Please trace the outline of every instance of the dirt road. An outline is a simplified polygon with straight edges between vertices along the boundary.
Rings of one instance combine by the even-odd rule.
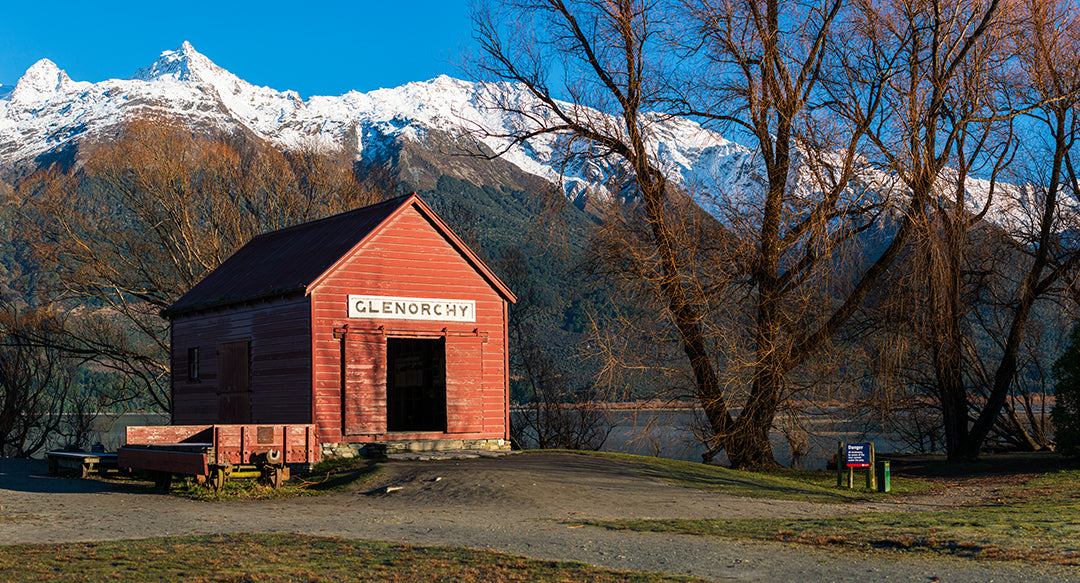
[[[836,552],[786,544],[737,542],[691,536],[604,530],[566,523],[579,519],[816,516],[858,511],[894,509],[901,505],[828,505],[734,497],[681,487],[645,475],[634,463],[596,457],[554,453],[535,453],[502,458],[388,463],[380,478],[355,492],[275,501],[197,502],[104,481],[50,476],[43,461],[0,459],[0,544],[108,540],[228,532],[289,532],[434,545],[470,546],[546,559],[576,560],[610,568],[688,574],[719,581],[909,581],[924,582],[1047,581],[1080,580],[1080,570],[1006,563],[903,557],[872,553]],[[943,497],[907,500],[907,509],[933,509],[937,504],[952,505],[965,496],[984,496],[992,484]],[[392,494],[375,494],[387,485],[403,487]]]

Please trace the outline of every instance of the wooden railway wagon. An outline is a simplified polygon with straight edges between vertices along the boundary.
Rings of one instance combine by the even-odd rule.
[[[176,424],[314,424],[325,455],[349,455],[373,444],[417,447],[509,449],[507,334],[508,304],[515,296],[422,199],[410,195],[255,237],[162,313],[172,321],[172,422]]]
[[[126,445],[118,450],[118,466],[123,469],[138,469],[151,473],[159,487],[168,488],[174,475],[194,476],[197,480],[219,490],[230,477],[260,477],[276,488],[289,478],[289,464],[313,464],[322,458],[314,424],[284,425],[216,425],[145,426],[132,426],[127,428]]]

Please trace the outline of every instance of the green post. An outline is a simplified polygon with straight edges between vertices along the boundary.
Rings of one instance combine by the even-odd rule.
[[[875,469],[876,467],[874,442],[869,442],[869,461],[870,465],[866,468],[866,488],[872,491],[877,489],[876,473]]]
[[[890,461],[882,461],[877,468],[879,474],[878,479],[878,492],[891,492],[890,473]]]

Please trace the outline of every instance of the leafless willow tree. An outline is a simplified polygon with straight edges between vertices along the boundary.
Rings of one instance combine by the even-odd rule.
[[[963,277],[970,266],[964,255],[972,229],[991,207],[999,172],[1008,164],[1014,148],[1008,122],[995,123],[996,115],[1011,112],[999,89],[1007,73],[1008,53],[1001,48],[1003,37],[1013,31],[998,0],[930,0],[923,2],[859,2],[855,23],[858,50],[846,57],[846,68],[864,84],[880,84],[883,104],[870,123],[871,160],[898,179],[912,197],[925,201],[913,223],[916,229],[916,267],[897,289],[916,307],[910,317],[916,319],[914,341],[924,343],[934,375],[934,397],[941,407],[947,451],[958,452],[966,438],[968,395],[961,364],[966,346],[962,325],[965,310]],[[981,169],[990,175],[989,187],[973,213],[967,185],[971,175]],[[862,122],[861,110],[846,113]]]
[[[1004,424],[1013,424],[1014,436],[1024,428],[1007,402],[1016,385],[1020,360],[1026,345],[1032,341],[1031,322],[1034,309],[1039,302],[1066,302],[1076,287],[1080,257],[1080,187],[1074,165],[1080,128],[1077,109],[1080,105],[1080,7],[1071,1],[1025,0],[1014,8],[1018,14],[1018,34],[1013,36],[1022,74],[1014,85],[1007,87],[1036,108],[1025,110],[1023,157],[1003,213],[1015,221],[1009,230],[1023,259],[1019,272],[1008,280],[1004,297],[996,298],[995,307],[1002,313],[1000,326],[992,327],[1001,357],[985,368],[994,372],[979,379],[983,400],[963,450],[964,457],[975,458],[988,435],[1006,412]],[[1029,435],[1019,434],[1031,448],[1041,445]]]
[[[1061,22],[1068,22],[1073,9],[1062,2],[932,1],[916,5],[905,2],[876,3],[865,8],[866,51],[854,56],[850,68],[865,70],[867,78],[886,80],[886,104],[870,135],[878,149],[873,160],[896,175],[914,195],[926,192],[927,212],[922,215],[907,267],[894,282],[893,315],[885,335],[897,342],[891,353],[905,371],[902,390],[921,387],[940,412],[949,459],[975,459],[991,430],[1031,448],[1045,446],[1045,438],[1024,429],[1039,425],[1024,422],[1006,398],[1019,389],[1018,361],[1033,352],[1032,311],[1038,302],[1061,295],[1061,278],[1075,266],[1075,246],[1068,240],[1073,211],[1061,207],[1067,157],[1073,140],[1070,116],[1076,90],[1067,72],[1076,66],[1064,58]]]
[[[381,185],[366,183],[343,156],[332,153],[304,152],[285,153],[249,138],[203,135],[166,119],[142,119],[128,123],[117,140],[96,147],[83,168],[64,172],[53,168],[36,173],[18,185],[22,203],[20,230],[48,277],[44,284],[48,303],[70,310],[61,344],[56,336],[41,339],[42,345],[54,346],[125,379],[114,398],[169,410],[168,371],[169,326],[158,314],[254,235],[360,206],[382,197]]]
[[[900,330],[908,330],[904,350],[895,352],[941,411],[949,459],[975,459],[991,430],[1029,449],[1045,446],[1045,437],[1026,429],[1038,429],[1037,419],[1022,420],[1009,402],[1009,394],[1025,393],[1017,373],[1024,357],[1035,352],[1031,315],[1039,302],[1062,294],[1062,277],[1075,267],[1075,246],[1068,241],[1072,213],[1061,206],[1068,153],[1073,139],[1069,119],[1077,91],[1065,71],[1070,70],[1059,22],[1069,22],[1073,9],[1063,2],[931,2],[919,10],[899,10],[905,3],[881,5],[866,26],[891,33],[875,42],[872,53],[887,54],[878,46],[903,46],[906,64],[891,93],[897,96],[874,132],[880,164],[899,176],[910,190],[927,189],[929,205],[913,249],[913,266],[899,288]],[[931,375],[918,375],[920,362]]]
[[[861,237],[877,228],[892,200],[887,186],[864,174],[860,149],[880,112],[884,88],[841,66],[856,39],[848,4],[839,0],[796,3],[777,0],[721,2],[564,2],[552,0],[500,4],[476,13],[476,34],[486,55],[480,66],[495,78],[522,83],[534,99],[527,104],[497,101],[493,106],[519,115],[526,123],[503,137],[516,144],[549,134],[562,136],[566,161],[595,158],[624,168],[622,181],[611,184],[599,247],[610,276],[654,295],[661,317],[652,344],[673,340],[688,364],[693,394],[704,409],[717,451],[723,449],[734,467],[775,465],[768,433],[788,397],[793,374],[805,369],[849,320],[913,234],[927,195],[910,196],[895,214],[899,223],[870,262],[859,262]],[[657,126],[678,113],[750,136],[761,172],[760,187],[749,192],[700,191],[697,184],[674,185],[657,149]],[[627,340],[616,331],[608,336],[618,342]]]
[[[21,308],[4,298],[0,305],[0,456],[23,457],[31,455],[47,444],[54,434],[64,428],[65,416],[78,400],[75,373],[77,361],[55,347],[42,346],[35,339],[55,336],[62,330],[60,319],[47,308]]]

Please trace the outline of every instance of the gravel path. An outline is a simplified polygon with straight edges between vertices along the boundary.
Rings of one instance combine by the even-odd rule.
[[[954,490],[941,497],[910,499],[904,504],[827,505],[733,497],[680,487],[643,475],[636,464],[604,458],[553,453],[538,453],[504,458],[388,463],[379,479],[356,492],[275,501],[199,502],[130,488],[117,483],[50,476],[43,461],[0,459],[0,544],[109,540],[227,532],[289,532],[425,544],[466,546],[550,559],[575,560],[609,568],[688,574],[718,581],[913,581],[917,582],[1080,581],[1079,569],[827,550],[777,543],[734,542],[705,537],[603,530],[566,523],[579,519],[818,516],[857,511],[908,509],[928,510],[993,493],[993,483]],[[403,487],[393,494],[376,494],[387,485]]]

